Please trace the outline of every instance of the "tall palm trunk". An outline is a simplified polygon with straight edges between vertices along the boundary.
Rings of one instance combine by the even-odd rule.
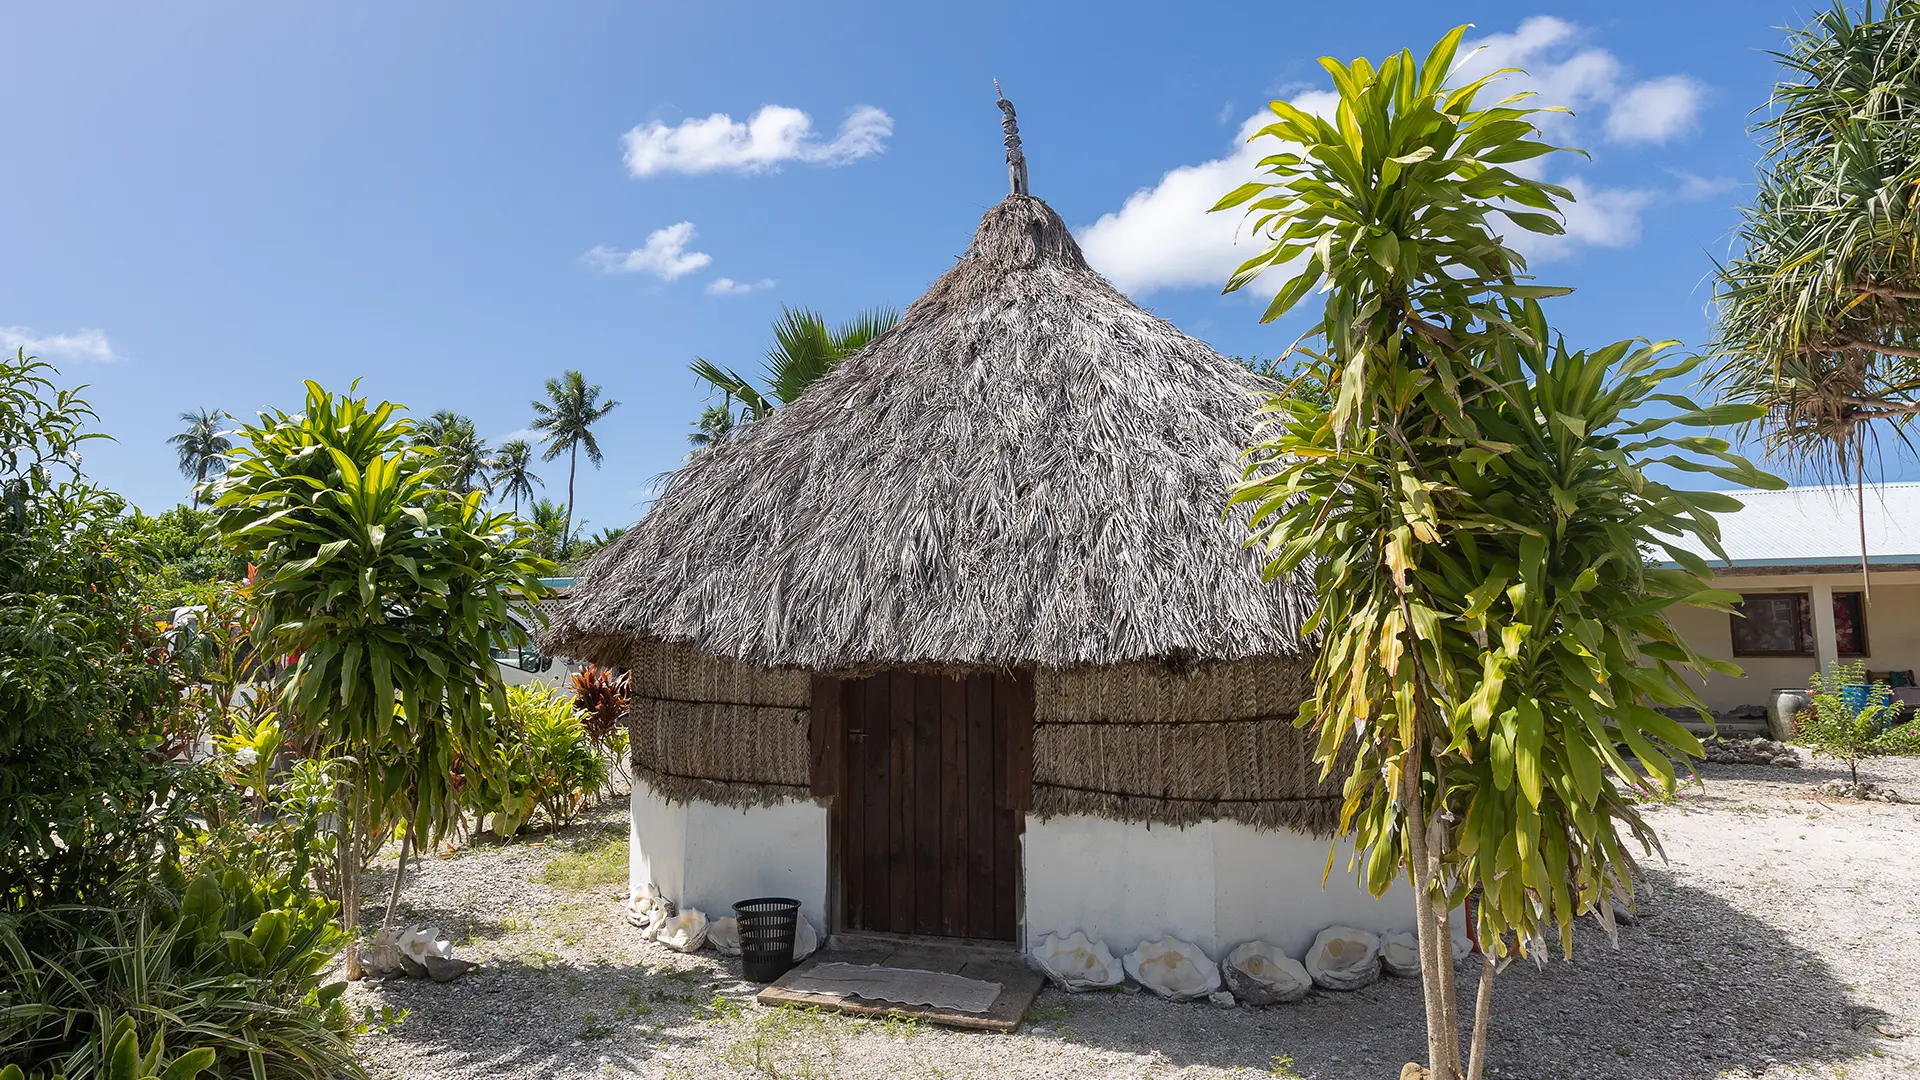
[[[575,474],[577,465],[578,440],[570,446],[570,456],[567,507],[563,525],[563,531],[559,552],[563,554],[569,545],[571,533],[571,517],[574,501]]]

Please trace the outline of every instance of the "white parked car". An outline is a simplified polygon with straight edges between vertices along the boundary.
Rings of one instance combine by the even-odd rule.
[[[572,676],[582,669],[582,665],[568,658],[539,654],[532,641],[532,630],[519,615],[512,615],[513,620],[522,632],[519,643],[496,640],[489,650],[499,666],[503,682],[509,686],[543,682],[563,691],[572,692]]]

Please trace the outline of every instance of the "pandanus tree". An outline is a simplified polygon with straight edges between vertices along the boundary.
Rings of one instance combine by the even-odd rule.
[[[1877,9],[1870,1],[1855,18],[1842,0],[1805,28],[1793,32],[1777,57],[1784,71],[1757,131],[1765,150],[1753,199],[1743,211],[1733,258],[1718,272],[1714,379],[1725,399],[1763,406],[1761,430],[1768,451],[1785,462],[1863,485],[1869,454],[1887,434],[1902,440],[1920,408],[1920,1],[1897,0]],[[1861,528],[1863,570],[1866,555],[1863,500]]]
[[[293,659],[279,696],[283,723],[325,747],[342,777],[337,850],[342,922],[351,939],[357,920],[360,859],[369,821],[390,812],[406,821],[403,842],[436,840],[456,821],[455,760],[467,784],[495,782],[494,718],[507,709],[499,672],[488,651],[494,640],[519,634],[508,607],[532,611],[549,590],[538,580],[550,565],[530,553],[507,515],[485,513],[480,492],[452,493],[431,448],[416,444],[414,427],[391,404],[332,394],[310,381],[301,413],[270,412],[244,427],[228,473],[216,489],[215,528],[226,543],[260,568],[251,598],[264,651]],[[348,949],[349,977],[358,977],[357,951]]]
[[[1323,60],[1339,99],[1327,117],[1275,101],[1275,121],[1253,137],[1273,145],[1263,177],[1226,195],[1216,209],[1244,206],[1264,247],[1228,283],[1238,290],[1272,267],[1288,271],[1265,316],[1277,319],[1323,285],[1324,305],[1293,384],[1264,405],[1269,427],[1233,500],[1249,507],[1253,542],[1266,546],[1270,576],[1310,572],[1320,603],[1304,630],[1320,644],[1300,722],[1317,733],[1322,770],[1346,772],[1340,829],[1356,843],[1354,870],[1373,893],[1411,881],[1422,965],[1430,1073],[1437,1080],[1481,1075],[1494,970],[1513,956],[1540,953],[1551,936],[1570,954],[1574,918],[1631,898],[1635,854],[1659,848],[1635,798],[1675,785],[1673,760],[1701,754],[1701,745],[1660,707],[1703,708],[1683,674],[1733,668],[1696,654],[1663,615],[1681,602],[1724,609],[1734,596],[1709,588],[1707,565],[1678,542],[1689,535],[1718,551],[1713,512],[1738,507],[1728,495],[1672,489],[1643,471],[1653,461],[1749,484],[1777,486],[1714,438],[1665,432],[1751,419],[1753,406],[1700,407],[1662,388],[1698,362],[1671,356],[1668,345],[1623,340],[1592,351],[1571,350],[1548,324],[1539,300],[1569,291],[1531,284],[1505,230],[1557,234],[1567,191],[1504,167],[1550,153],[1521,94],[1479,106],[1495,74],[1457,87],[1447,83],[1464,27],[1445,35],[1422,64],[1404,51],[1379,64]],[[1463,1069],[1451,947],[1451,913],[1464,905],[1484,959],[1470,1054]],[[1675,560],[1680,569],[1656,569],[1647,555]]]

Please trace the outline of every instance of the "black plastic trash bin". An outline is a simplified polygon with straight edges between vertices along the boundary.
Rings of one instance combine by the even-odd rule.
[[[777,979],[793,966],[800,902],[791,898],[763,897],[734,902],[733,907],[737,919],[744,977],[755,982],[767,983]]]

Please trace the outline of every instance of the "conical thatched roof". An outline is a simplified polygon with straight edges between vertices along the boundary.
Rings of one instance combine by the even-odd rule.
[[[1014,194],[987,212],[970,249],[889,331],[793,402],[682,467],[641,523],[588,562],[547,637],[551,650],[620,665],[640,641],[687,642],[703,652],[760,665],[845,673],[889,665],[1066,667],[1150,659],[1186,662],[1301,653],[1297,629],[1311,605],[1302,587],[1263,584],[1241,514],[1223,517],[1227,487],[1239,477],[1239,453],[1253,441],[1259,381],[1242,367],[1138,308],[1090,268],[1060,216],[1038,198]]]

